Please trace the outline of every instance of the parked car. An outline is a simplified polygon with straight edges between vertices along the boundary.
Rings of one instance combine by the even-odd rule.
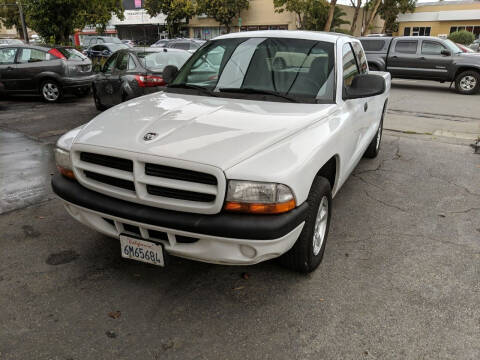
[[[454,82],[457,93],[471,95],[480,91],[480,57],[473,54],[465,53],[451,40],[425,36],[391,38],[379,37],[365,37],[360,39],[366,52],[370,69],[390,72],[393,78],[399,78],[429,80],[444,82]]]
[[[125,40],[121,40],[123,44],[124,44],[132,48],[133,47],[135,46],[135,42],[133,40],[123,39]]]
[[[464,45],[459,43],[455,43],[455,44],[462,52],[467,53],[475,53],[475,51],[468,47]]]
[[[40,94],[46,102],[56,102],[66,93],[73,93],[79,96],[83,96],[89,93],[94,76],[90,60],[82,54],[73,48],[21,45],[9,46],[0,47],[0,92],[13,95],[30,94]]]
[[[480,52],[480,39],[476,39],[470,46],[469,44],[469,48],[476,52]]]
[[[205,43],[204,40],[185,38],[178,38],[176,39],[163,39],[156,42],[152,47],[161,47],[172,48],[191,51],[192,52],[196,51],[199,47]]]
[[[98,44],[122,44],[122,42],[118,37],[108,36],[90,36],[83,39],[83,47],[88,48]]]
[[[191,55],[188,51],[173,49],[149,48],[135,48],[135,50],[122,50],[118,51],[110,57],[96,77],[93,86],[93,94],[96,107],[100,110],[104,110],[109,107],[130,99],[157,91],[158,91],[160,86],[165,86],[162,76],[163,69],[169,65],[174,65],[179,68],[184,64]]]
[[[15,45],[22,45],[25,43],[21,40],[17,39],[12,39],[6,38],[8,39],[0,39],[0,46]]]
[[[167,254],[218,264],[253,264],[280,256],[285,265],[302,272],[312,272],[322,261],[332,213],[332,200],[362,157],[375,157],[380,149],[383,120],[390,88],[390,75],[386,73],[369,74],[366,57],[358,40],[349,36],[317,32],[271,30],[228,34],[210,41],[193,55],[180,70],[173,66],[164,67],[163,78],[169,85],[162,91],[129,101],[105,111],[87,124],[69,132],[58,140],[55,151],[59,174],[52,178],[53,191],[62,199],[69,213],[77,220],[104,234],[120,240],[122,257],[164,266]],[[223,54],[221,66],[212,67],[207,61],[211,52]]]
[[[118,44],[119,43],[104,43],[106,44],[101,44],[95,45],[91,47],[86,50],[86,54],[89,58],[94,59],[108,58],[114,53],[119,50],[125,49],[129,49],[130,47],[129,46],[122,43]]]
[[[159,47],[161,48],[166,47],[166,46],[170,40],[168,39],[163,39],[159,40],[150,46],[153,47]]]

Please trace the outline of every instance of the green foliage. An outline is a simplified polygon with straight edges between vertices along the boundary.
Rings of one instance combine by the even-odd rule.
[[[192,0],[144,0],[144,6],[150,16],[156,16],[160,14],[166,15],[166,21],[170,38],[171,38],[178,34],[181,23],[184,19],[188,21],[191,17],[197,13],[197,3]]]
[[[69,35],[74,33],[75,29],[81,29],[88,25],[94,25],[103,30],[111,17],[111,13],[115,13],[120,19],[123,19],[123,8],[121,0],[23,0],[24,10],[26,15],[28,27],[34,30],[43,38],[57,44],[69,44]]]
[[[299,23],[301,29],[308,30],[323,31],[328,16],[328,12],[330,5],[326,0],[273,0],[275,11],[279,13],[286,11],[292,12],[297,15]],[[333,20],[331,27],[333,29],[349,22],[341,18],[347,14],[342,11],[340,7],[335,7]]]
[[[0,11],[0,23],[2,23],[5,28],[10,29],[13,27],[15,27],[21,38],[24,38],[19,13],[18,7],[16,4],[16,0],[1,0]]]
[[[377,14],[385,21],[385,25],[384,30],[388,33],[392,33],[398,31],[398,25],[397,18],[399,14],[402,14],[415,11],[415,8],[417,0],[383,0],[378,9]]]
[[[199,6],[198,13],[204,13],[213,18],[221,24],[227,28],[227,32],[230,32],[230,28],[233,20],[235,17],[239,16],[241,11],[249,8],[249,0],[199,0]]]
[[[465,30],[455,32],[451,33],[448,37],[451,41],[465,45],[470,45],[475,39],[475,38],[474,34]]]

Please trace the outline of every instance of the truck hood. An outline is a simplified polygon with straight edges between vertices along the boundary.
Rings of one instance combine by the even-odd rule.
[[[246,159],[284,138],[327,116],[336,109],[334,104],[305,104],[220,98],[159,92],[143,97],[134,99],[116,106],[100,114],[84,127],[75,139],[75,144],[86,144],[178,159],[212,165],[225,170]],[[148,133],[156,134],[153,140],[147,141],[143,137]]]

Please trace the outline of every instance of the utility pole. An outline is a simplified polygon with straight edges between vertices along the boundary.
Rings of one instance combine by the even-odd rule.
[[[22,5],[20,0],[18,0],[17,3],[19,10],[19,15],[21,20],[22,26],[22,30],[24,35],[24,39],[27,44],[29,44],[29,39],[26,25],[25,21],[25,17],[24,17]]]

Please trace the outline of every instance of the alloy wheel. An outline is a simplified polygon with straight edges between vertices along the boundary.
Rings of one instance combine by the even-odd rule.
[[[60,92],[59,88],[58,87],[55,83],[48,82],[44,84],[42,89],[42,93],[45,99],[49,101],[55,101],[59,98]]]

